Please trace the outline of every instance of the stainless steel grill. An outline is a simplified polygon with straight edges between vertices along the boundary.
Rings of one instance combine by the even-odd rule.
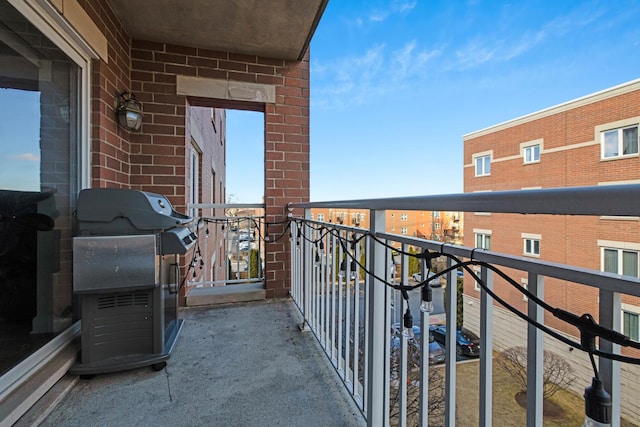
[[[183,322],[178,316],[177,296],[180,282],[179,255],[185,254],[195,242],[196,236],[188,227],[193,219],[175,211],[166,197],[157,194],[127,189],[98,189],[81,190],[77,205],[78,236],[73,239],[74,280],[73,289],[79,300],[79,309],[82,320],[81,357],[70,371],[81,376],[150,366],[159,371],[165,366],[174,346]]]

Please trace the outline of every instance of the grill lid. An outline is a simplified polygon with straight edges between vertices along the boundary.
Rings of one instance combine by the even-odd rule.
[[[136,233],[170,229],[176,227],[188,225],[194,218],[176,212],[167,198],[163,195],[131,189],[105,188],[83,189],[79,195],[77,203],[77,216],[80,232],[101,233]]]

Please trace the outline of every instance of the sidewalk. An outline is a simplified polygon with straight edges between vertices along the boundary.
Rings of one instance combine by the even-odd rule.
[[[180,311],[185,323],[173,353],[165,370],[154,372],[150,367],[124,372],[98,375],[90,380],[79,380],[57,408],[47,417],[42,426],[238,426],[363,426],[365,422],[311,333],[298,331],[301,316],[291,300],[268,300],[263,302],[234,305],[217,308],[191,308]]]

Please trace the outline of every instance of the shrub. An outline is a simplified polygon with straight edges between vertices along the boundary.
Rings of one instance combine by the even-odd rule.
[[[574,371],[570,364],[564,359],[555,353],[544,350],[543,359],[543,398],[548,399],[559,390],[568,388],[575,381]],[[506,349],[496,358],[496,362],[511,375],[523,391],[527,391],[527,349],[521,346],[517,346]]]

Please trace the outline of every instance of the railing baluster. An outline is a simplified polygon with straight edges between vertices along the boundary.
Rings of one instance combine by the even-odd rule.
[[[306,329],[311,327],[310,322],[312,322],[311,304],[312,298],[311,294],[313,278],[313,263],[310,239],[311,235],[310,231],[307,226],[302,225],[301,241],[304,260],[303,264],[304,272],[304,296],[305,318],[305,324],[302,326]],[[305,218],[306,220],[310,219],[311,213],[310,209],[305,209]]]
[[[389,351],[379,351],[383,348],[388,348],[388,334],[385,330],[386,325],[385,318],[385,285],[374,278],[370,278],[371,282],[368,287],[368,308],[367,312],[369,328],[367,351],[369,355],[366,386],[367,390],[365,409],[368,427],[377,427],[385,425],[384,420],[384,406],[388,401],[384,395],[384,376],[379,373],[387,371],[388,362],[385,358]],[[374,240],[370,239],[369,248],[371,259],[370,270],[378,277],[385,277],[385,271],[386,265],[384,257],[385,251],[378,247]],[[372,211],[370,213],[370,226],[373,232],[385,232],[385,211]]]
[[[445,406],[445,426],[456,426],[456,420],[456,351],[455,328],[457,321],[456,317],[457,309],[457,287],[448,287],[446,294],[446,302],[448,309],[446,315],[447,333],[445,339],[446,364],[445,394],[446,401]],[[451,334],[452,324],[454,332]]]
[[[398,337],[400,345],[399,349],[398,376],[399,397],[398,401],[399,409],[399,426],[403,427],[407,425],[407,408],[408,402],[407,398],[408,364],[408,351],[407,340],[403,335],[400,328],[399,333],[399,337]],[[399,295],[399,291],[395,291],[396,295],[396,301],[399,301],[399,308],[397,304],[395,308],[401,310],[398,312],[402,313],[406,310],[407,304],[405,300]]]
[[[621,394],[620,362],[614,361],[600,357],[599,360],[599,371],[601,380],[606,391],[610,393],[612,402],[612,427],[619,427],[620,423],[621,407],[620,408]],[[618,331],[620,331],[622,322],[621,315],[622,310],[621,301],[621,294],[600,289],[599,320],[602,326]],[[616,354],[620,354],[620,345],[601,339],[599,342],[600,350]]]
[[[331,350],[330,333],[330,295],[331,273],[331,267],[332,259],[330,255],[330,235],[326,234],[323,239],[324,243],[324,247],[323,256],[325,260],[325,268],[324,293],[323,300],[325,305],[324,318],[324,335],[326,352]]]
[[[336,324],[337,320],[336,311],[336,267],[339,268],[339,260],[338,253],[336,250],[336,236],[331,233],[331,255],[332,259],[331,272],[331,311],[330,330],[331,352],[330,359],[333,363],[337,367],[336,344]]]
[[[544,336],[543,331],[528,323],[527,332],[527,427],[542,427],[543,423],[543,384]],[[528,290],[538,298],[544,299],[544,278],[534,273],[530,272],[527,280],[528,286]],[[544,310],[531,299],[528,300],[528,316],[533,320],[541,324],[544,324]]]
[[[356,267],[354,283],[354,323],[353,332],[354,338],[353,361],[353,375],[354,395],[357,395],[359,381],[358,376],[359,370],[360,344],[359,346],[360,334],[360,277],[359,279],[360,268]],[[360,246],[359,242],[356,246],[354,255],[356,260],[360,260]]]
[[[480,400],[479,404],[480,418],[480,426],[484,427],[488,427],[492,426],[493,368],[493,299],[484,289],[481,291],[480,304],[480,338],[481,342],[480,349]],[[493,272],[483,266],[481,269],[481,279],[486,285],[488,289],[493,290]]]
[[[319,275],[318,290],[318,310],[319,308],[318,317],[318,334],[322,347],[326,349],[325,318],[326,294],[325,290],[326,280],[326,259],[324,255],[324,249],[321,249],[320,243],[323,247],[324,245],[322,234],[323,230],[319,230],[317,239],[319,242],[318,250],[319,256],[318,277]]]
[[[342,379],[344,380],[344,376],[346,371],[345,366],[343,352],[342,354],[344,343],[344,319],[343,315],[344,311],[344,303],[345,299],[343,295],[345,287],[344,286],[345,275],[342,271],[342,266],[340,263],[340,273],[338,276],[338,338],[338,371]],[[345,255],[342,245],[340,245],[338,251],[340,262],[344,259]],[[342,231],[339,232],[342,236]]]
[[[399,427],[405,427],[407,424],[407,413],[408,397],[407,392],[408,370],[408,352],[407,341],[400,333],[400,349],[398,366],[399,396],[398,402],[399,408]],[[393,324],[397,321],[408,305],[402,296],[399,291],[395,291],[395,306],[396,312],[392,318]],[[402,255],[401,260],[401,283],[405,284],[408,280],[408,259],[407,255]],[[401,247],[402,252],[407,252],[408,248],[406,244],[402,244]]]

